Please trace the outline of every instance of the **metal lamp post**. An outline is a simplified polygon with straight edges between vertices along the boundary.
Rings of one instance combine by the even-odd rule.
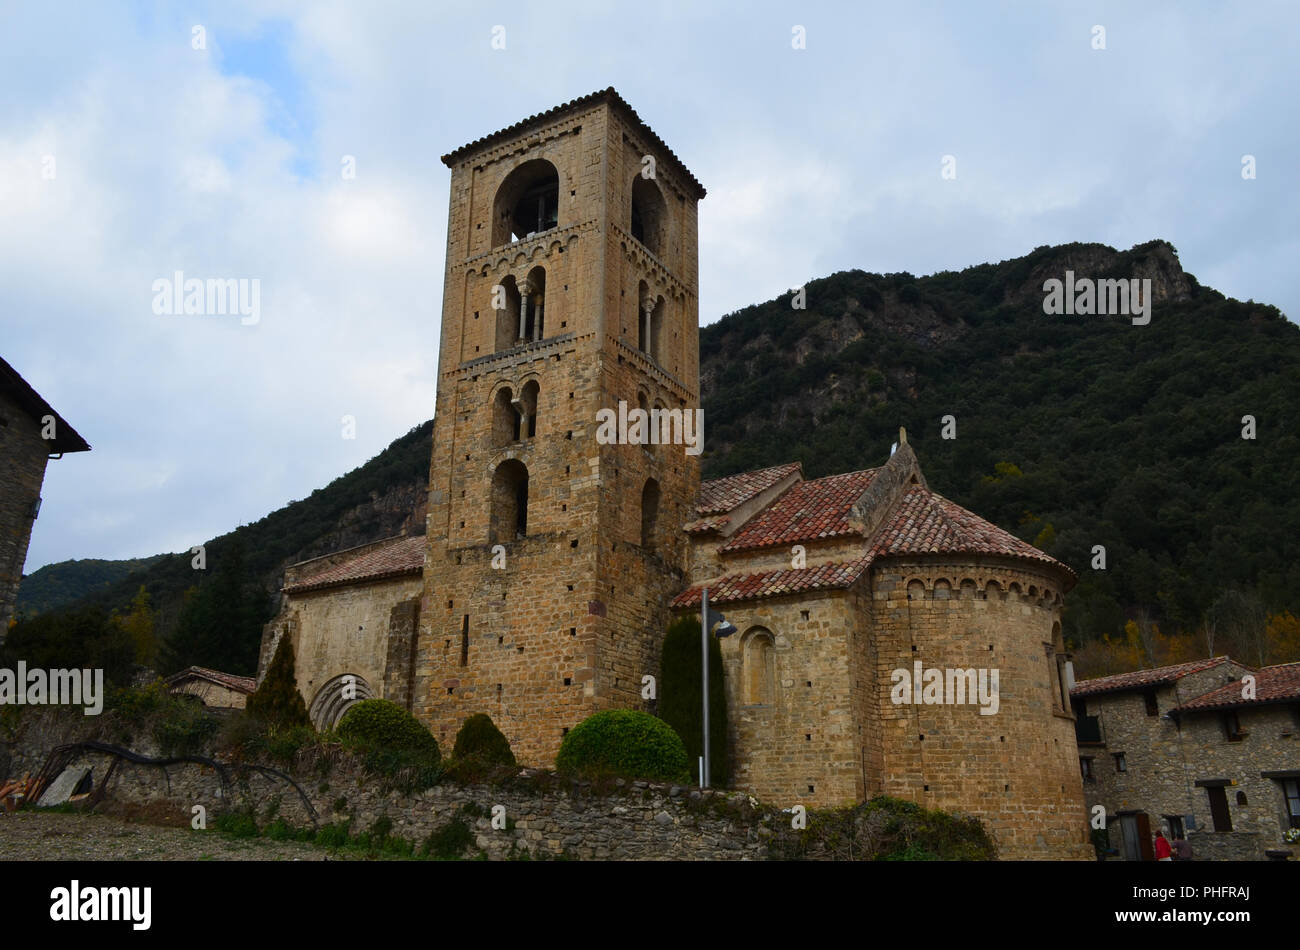
[[[711,775],[710,766],[709,689],[709,639],[714,623],[719,625],[716,635],[720,638],[730,636],[738,629],[724,618],[723,614],[709,611],[708,591],[707,587],[702,589],[702,700],[703,722],[703,753],[700,764],[700,788],[709,788]]]

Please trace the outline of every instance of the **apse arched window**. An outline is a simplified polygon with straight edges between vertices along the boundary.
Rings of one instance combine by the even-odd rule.
[[[520,434],[522,438],[532,438],[536,435],[537,427],[537,413],[539,389],[539,383],[535,380],[530,380],[522,387],[520,399]]]
[[[655,551],[658,528],[660,493],[659,483],[651,477],[646,482],[643,488],[641,503],[641,546],[648,551]]]
[[[494,203],[492,245],[498,247],[556,227],[558,222],[559,175],[554,165],[543,159],[536,159],[522,164],[511,172],[499,186]]]
[[[494,447],[499,447],[521,440],[521,420],[519,411],[515,404],[513,393],[509,387],[503,387],[497,391],[493,400],[492,415],[493,424],[492,433],[492,443]]]
[[[490,535],[493,543],[509,542],[527,536],[527,519],[529,474],[523,463],[516,459],[507,459],[500,464],[495,471],[492,478]]]
[[[644,178],[638,171],[632,182],[630,230],[633,236],[655,255],[660,255],[663,247],[667,220],[666,205],[658,186],[653,179]]]
[[[774,702],[775,690],[774,638],[770,632],[763,628],[756,628],[745,635],[742,647],[742,702],[746,705],[770,705]]]

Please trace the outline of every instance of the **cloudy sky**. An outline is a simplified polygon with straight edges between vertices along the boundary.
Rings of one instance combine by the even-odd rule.
[[[702,323],[841,268],[926,273],[1015,257],[1043,244],[1093,240],[1124,248],[1160,236],[1177,246],[1185,268],[1229,296],[1273,302],[1294,320],[1300,313],[1296,219],[1300,217],[1297,10],[1287,3],[809,3],[605,3],[266,2],[0,4],[0,353],[88,439],[94,451],[51,462],[25,570],[68,558],[137,556],[180,550],[253,520],[359,465],[433,412],[449,173],[437,158],[457,146],[561,102],[613,84],[709,189],[700,215]],[[153,283],[175,274],[260,280],[260,321],[155,313]],[[955,157],[956,179],[940,177],[944,155]],[[1242,179],[1244,155],[1255,156],[1256,179]],[[356,418],[355,439],[343,439],[343,416]],[[492,49],[494,27],[504,27],[505,49]],[[355,178],[343,177],[344,155],[355,158]]]

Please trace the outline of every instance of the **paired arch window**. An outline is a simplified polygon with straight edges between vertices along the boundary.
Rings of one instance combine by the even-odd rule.
[[[508,386],[504,386],[495,393],[492,404],[492,425],[491,444],[495,448],[535,437],[537,429],[537,410],[540,388],[536,380],[528,380],[516,396]]]

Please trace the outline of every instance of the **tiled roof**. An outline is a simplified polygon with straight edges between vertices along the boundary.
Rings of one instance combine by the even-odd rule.
[[[794,462],[764,469],[747,472],[702,482],[697,496],[696,511],[701,516],[723,514],[733,510],[792,474],[800,471],[802,463]]]
[[[702,518],[686,525],[684,529],[688,534],[703,534],[724,528],[730,521],[730,517],[725,515]]]
[[[165,682],[169,687],[183,680],[191,678],[205,679],[244,694],[252,694],[256,688],[256,680],[252,677],[239,676],[197,666],[192,666],[167,678]]]
[[[853,561],[833,563],[798,569],[783,569],[729,575],[704,585],[693,586],[676,597],[670,606],[675,610],[701,605],[703,587],[708,586],[711,604],[743,601],[824,589],[847,588],[860,578],[871,562],[870,556]]]
[[[1300,662],[1260,668],[1254,675],[1256,679],[1254,699],[1242,698],[1242,685],[1240,681],[1232,682],[1193,699],[1176,708],[1175,712],[1203,711],[1282,702],[1300,702]]]
[[[847,518],[852,506],[866,490],[877,470],[872,469],[801,482],[794,485],[765,509],[756,515],[719,550],[723,553],[757,549],[848,535],[856,531]]]
[[[1071,690],[1071,697],[1079,697],[1132,690],[1138,690],[1170,684],[1187,675],[1211,668],[1230,660],[1226,655],[1213,658],[1205,659],[1151,669],[1111,675],[1079,682]]]
[[[877,535],[874,553],[878,556],[901,554],[958,553],[994,554],[1029,559],[1052,565],[1073,574],[1072,570],[1038,549],[947,499],[924,488],[912,487],[906,492],[895,514]]]
[[[535,126],[540,126],[557,118],[562,114],[588,107],[602,101],[607,101],[625,111],[645,135],[677,164],[695,190],[697,199],[705,198],[706,190],[685,165],[667,145],[637,114],[627,102],[611,87],[580,97],[524,119],[498,131],[473,141],[443,156],[441,160],[449,167],[466,155]]]
[[[424,536],[399,537],[387,544],[368,549],[355,557],[322,570],[318,573],[299,578],[282,589],[286,592],[295,593],[333,586],[408,574],[419,574],[423,568],[426,540]]]

